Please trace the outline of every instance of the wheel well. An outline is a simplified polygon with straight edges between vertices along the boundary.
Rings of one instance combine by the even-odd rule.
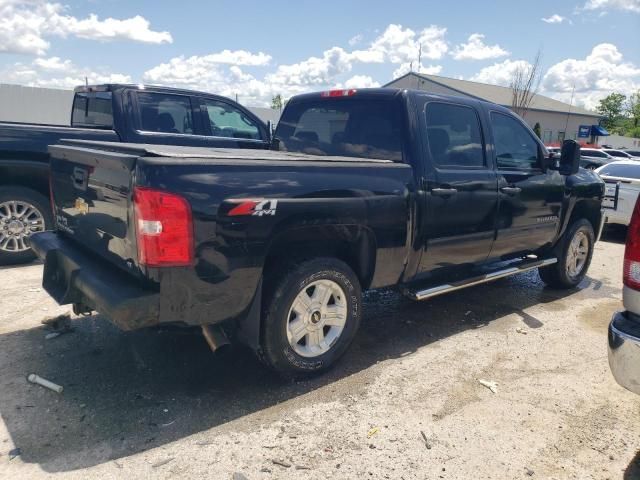
[[[577,202],[572,211],[567,227],[577,220],[583,218],[590,222],[594,231],[597,235],[601,219],[600,203],[598,201],[590,199],[585,199]]]
[[[337,258],[345,262],[355,273],[358,278],[363,289],[367,288],[371,283],[375,266],[375,242],[373,233],[364,227],[352,225],[325,225],[319,226],[295,228],[289,229],[279,234],[271,244],[264,265],[265,277],[270,276],[281,270],[284,265],[303,260],[325,256]]]
[[[36,191],[48,198],[49,196],[48,175],[48,165],[44,164],[42,166],[38,165],[9,165],[0,165],[0,186],[19,186],[31,189]]]

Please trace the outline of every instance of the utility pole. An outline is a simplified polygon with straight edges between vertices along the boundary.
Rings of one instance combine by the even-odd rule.
[[[575,88],[575,83],[574,81],[572,88],[572,92],[569,107],[567,114],[565,125],[565,139],[567,138],[567,134],[568,124],[571,112],[572,104],[574,96]]]
[[[418,61],[418,73],[420,73],[421,69],[421,57],[422,45],[420,42],[419,46]]]

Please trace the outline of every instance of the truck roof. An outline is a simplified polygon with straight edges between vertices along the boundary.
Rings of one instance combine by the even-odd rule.
[[[148,84],[136,84],[114,83],[109,83],[110,84],[83,85],[74,87],[74,92],[111,92],[122,89],[149,90],[156,91],[164,91],[172,93],[192,95],[210,96],[228,99],[222,95],[201,91],[189,89],[184,89],[165,86]]]
[[[435,100],[445,100],[463,104],[473,105],[482,104],[494,110],[511,113],[514,113],[511,110],[501,105],[474,98],[455,95],[437,94],[415,89],[404,89],[384,87],[378,88],[346,89],[338,89],[308,93],[297,95],[291,98],[290,102],[322,98],[334,98],[355,96],[360,97],[378,98],[383,97],[420,96]]]

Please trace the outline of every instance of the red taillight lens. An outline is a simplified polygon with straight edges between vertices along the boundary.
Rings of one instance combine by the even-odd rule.
[[[623,283],[628,287],[636,290],[640,290],[640,196],[636,203],[628,229],[625,249],[623,275]]]
[[[331,98],[338,97],[343,97],[352,96],[356,93],[356,89],[348,89],[344,90],[333,90],[322,92],[321,93],[321,97],[327,97]]]
[[[134,201],[139,263],[151,267],[184,266],[193,264],[194,257],[193,248],[193,227],[191,209],[186,199],[178,195],[150,188],[136,187],[134,191]]]

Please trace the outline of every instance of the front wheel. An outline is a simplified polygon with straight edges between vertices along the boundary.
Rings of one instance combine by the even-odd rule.
[[[317,258],[294,265],[276,283],[266,302],[262,326],[262,356],[264,361],[282,376],[291,378],[307,376],[327,370],[343,355],[355,337],[360,322],[362,297],[360,284],[352,269],[342,261],[332,258]]]
[[[540,278],[548,285],[557,288],[566,289],[576,287],[584,278],[591,262],[595,241],[595,235],[591,223],[585,219],[581,219],[574,222],[564,234],[557,249],[558,262],[550,266],[539,268]]]

